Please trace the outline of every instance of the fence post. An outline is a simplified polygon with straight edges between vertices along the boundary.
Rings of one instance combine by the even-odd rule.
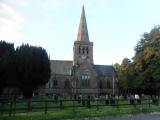
[[[86,99],[82,98],[82,105],[85,106],[85,100]]]
[[[14,100],[13,106],[14,104],[13,113],[15,117],[16,109],[16,97]]]
[[[99,106],[98,101],[99,98],[97,98],[96,102],[97,100],[97,105],[96,103],[97,110],[99,110]]]
[[[116,104],[118,111],[119,109],[119,99],[120,98],[116,99]]]
[[[87,107],[90,108],[91,107],[90,100],[90,96],[88,96],[87,101]]]
[[[1,101],[1,106],[0,111],[1,109],[1,115],[3,115],[4,107],[5,102],[3,101]]]
[[[47,114],[47,110],[48,104],[47,106],[47,101],[45,101],[45,115]]]
[[[78,95],[78,104],[82,103],[81,102],[81,99]]]
[[[58,101],[60,102],[60,109],[62,109],[63,105],[62,100]]]
[[[150,102],[151,100],[149,98],[149,109],[150,107],[151,102],[150,104]]]
[[[73,109],[72,109],[74,113],[75,111],[75,99],[73,99]]]
[[[12,114],[12,106],[13,102],[11,101],[9,104],[9,116],[13,115]]]
[[[32,110],[32,103],[31,99],[27,99],[27,102],[28,112],[31,112]]]

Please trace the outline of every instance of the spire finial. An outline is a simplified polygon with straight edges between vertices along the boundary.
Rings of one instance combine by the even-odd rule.
[[[77,41],[89,41],[88,31],[87,26],[85,14],[84,6],[83,4],[82,11],[80,21],[78,33],[77,37]]]
[[[82,9],[84,12],[84,6],[83,4]]]

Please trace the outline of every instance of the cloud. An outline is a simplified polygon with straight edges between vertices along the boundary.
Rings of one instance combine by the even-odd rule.
[[[17,40],[21,39],[22,35],[22,27],[24,23],[24,16],[12,6],[11,5],[4,2],[0,2],[0,16],[1,14],[0,21],[0,39],[7,40]]]
[[[19,30],[23,27],[19,24],[18,24],[15,22],[9,19],[4,17],[0,17],[0,20],[1,26],[10,26],[10,28],[16,28],[14,29]]]
[[[27,7],[31,4],[33,0],[0,0],[6,3],[10,3],[17,6],[22,7]]]
[[[4,13],[11,17],[17,22],[21,22],[20,23],[24,22],[24,17],[17,11],[13,8],[7,4],[0,2],[0,6],[1,12],[6,12]]]

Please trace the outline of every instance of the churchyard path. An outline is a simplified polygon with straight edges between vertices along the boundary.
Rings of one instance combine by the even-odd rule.
[[[88,118],[76,119],[77,120],[160,120],[160,113],[147,113],[149,114],[144,114],[130,115],[118,116],[112,117],[108,117],[94,118]],[[75,120],[75,119],[71,119],[73,120]],[[66,119],[69,120],[70,120],[70,119]]]

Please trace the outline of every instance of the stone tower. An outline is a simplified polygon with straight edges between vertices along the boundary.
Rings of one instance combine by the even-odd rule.
[[[97,84],[96,80],[95,71],[93,68],[93,42],[90,42],[88,32],[86,19],[85,14],[84,6],[83,6],[81,15],[79,27],[78,32],[77,39],[74,43],[73,50],[73,58],[74,74],[73,83],[75,83],[74,86],[77,90],[76,93],[82,94],[83,93],[88,93],[87,89],[94,88],[96,88]]]
[[[117,83],[116,74],[114,69],[112,65],[95,65],[93,61],[93,42],[90,42],[88,32],[85,14],[84,7],[83,5],[80,21],[77,38],[74,42],[73,49],[73,61],[65,60],[52,60],[50,61],[51,67],[51,77],[49,81],[44,88],[42,88],[36,91],[40,94],[46,94],[74,95],[81,95],[85,97],[89,95],[97,96],[98,95],[115,94],[117,90]]]
[[[80,21],[78,33],[77,38],[78,39],[74,42],[73,55],[74,53],[73,58],[74,56],[73,61],[73,65],[83,65],[88,66],[93,65],[93,42],[91,42],[89,41],[89,37],[88,32],[86,19],[85,14],[84,6],[83,5]]]

